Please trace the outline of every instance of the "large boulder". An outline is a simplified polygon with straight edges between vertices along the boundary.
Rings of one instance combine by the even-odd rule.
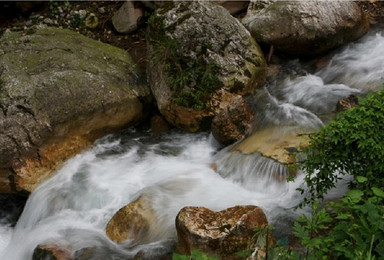
[[[147,75],[159,109],[169,123],[175,126],[192,132],[210,129],[212,120],[221,110],[226,108],[234,98],[246,96],[265,81],[265,60],[259,47],[245,28],[222,7],[209,2],[190,1],[192,2],[181,2],[169,3],[156,11],[149,20],[148,37],[148,58]]]
[[[208,209],[203,207],[185,207],[179,212],[176,218],[176,226],[178,238],[178,244],[177,249],[179,253],[190,255],[192,249],[197,249],[209,255],[220,257],[220,259],[237,259],[235,253],[243,251],[253,251],[256,246],[257,235],[255,229],[258,228],[263,229],[269,224],[262,209],[256,206],[236,206],[217,212]],[[273,243],[273,238],[271,234],[267,238],[269,244]],[[259,248],[261,252],[266,248]]]
[[[369,28],[369,20],[359,6],[355,3],[351,1],[282,1],[256,0],[249,8],[247,15],[244,17],[243,22],[249,30],[257,42],[272,46],[279,51],[292,56],[302,57],[319,55],[346,43],[357,39],[366,33]]]
[[[65,160],[79,152],[89,145],[97,138],[143,119],[145,104],[150,101],[150,91],[130,57],[124,50],[87,38],[75,32],[57,28],[39,28],[27,35],[17,32],[5,32],[0,41],[0,192],[10,192],[31,191],[59,167]]]

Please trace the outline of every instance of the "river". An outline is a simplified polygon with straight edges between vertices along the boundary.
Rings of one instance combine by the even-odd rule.
[[[280,237],[287,234],[295,217],[308,211],[304,209],[293,209],[302,199],[296,188],[303,186],[303,173],[298,173],[295,182],[279,181],[276,175],[286,175],[285,167],[272,160],[258,154],[244,155],[219,146],[209,133],[192,134],[175,131],[157,138],[149,132],[129,129],[122,132],[99,139],[92,148],[67,161],[55,176],[45,182],[32,193],[16,226],[12,226],[10,217],[17,209],[1,209],[0,232],[0,260],[31,260],[35,247],[40,244],[54,245],[66,249],[73,255],[80,255],[87,248],[90,259],[126,259],[141,251],[150,259],[154,259],[170,250],[176,237],[174,222],[176,214],[183,206],[204,206],[216,211],[236,205],[256,205],[263,208],[270,223],[278,227]],[[281,130],[294,129],[318,129],[326,123],[338,99],[353,94],[362,94],[380,89],[384,80],[384,30],[373,30],[365,37],[338,50],[331,55],[327,66],[317,69],[313,61],[301,62],[294,60],[282,62],[279,66],[279,73],[257,92],[255,99],[263,95],[262,102],[255,102],[258,119],[266,125],[274,126]],[[106,237],[105,228],[109,220],[118,209],[140,197],[145,196],[150,200],[156,216],[149,240],[142,244],[133,246],[128,241],[118,245]],[[330,197],[337,197],[344,192],[347,179],[339,184],[340,188],[331,192]],[[212,163],[217,164],[217,172],[212,169]]]

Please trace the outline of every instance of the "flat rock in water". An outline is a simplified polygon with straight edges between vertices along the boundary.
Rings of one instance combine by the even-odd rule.
[[[258,131],[236,144],[231,148],[231,151],[239,151],[244,154],[260,153],[262,155],[266,157],[271,158],[281,163],[286,164],[293,164],[296,160],[295,153],[302,150],[309,145],[309,140],[307,136],[305,131],[288,131],[284,132],[277,128],[269,128],[259,131]]]

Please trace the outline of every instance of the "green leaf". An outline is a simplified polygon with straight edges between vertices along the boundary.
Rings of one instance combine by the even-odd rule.
[[[343,220],[351,219],[352,217],[352,215],[348,213],[342,213],[338,215],[337,214],[336,219]]]
[[[366,177],[362,176],[356,176],[355,178],[358,183],[363,183],[367,181],[368,179]]]
[[[193,249],[191,252],[191,257],[195,259],[201,259],[203,254],[204,253],[200,252],[201,251],[197,249]]]
[[[354,189],[355,190],[351,190],[347,192],[347,197],[348,197],[353,201],[351,202],[355,203],[359,202],[362,198],[362,196],[365,194],[362,191]]]
[[[251,252],[249,251],[239,251],[241,252],[236,252],[235,254],[236,256],[245,258],[251,255]]]
[[[375,250],[380,256],[384,256],[384,241],[381,241],[375,248]]]
[[[379,197],[384,198],[384,191],[376,187],[373,187],[371,188],[374,194],[374,195]]]
[[[177,254],[178,253],[173,253],[172,259],[175,260],[189,260],[189,256]]]

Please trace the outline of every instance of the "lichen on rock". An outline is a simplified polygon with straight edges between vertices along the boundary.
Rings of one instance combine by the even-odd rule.
[[[149,63],[147,69],[148,79],[160,111],[171,124],[190,131],[206,130],[210,129],[210,123],[219,110],[229,104],[223,104],[222,100],[215,99],[218,95],[214,95],[219,91],[225,91],[232,95],[247,95],[264,82],[265,78],[265,62],[262,52],[245,28],[222,7],[208,2],[177,2],[158,9],[149,20],[148,43]],[[180,117],[187,114],[191,115],[184,119]]]
[[[0,98],[0,186],[1,192],[31,191],[66,160],[88,146],[97,138],[112,131],[141,120],[144,114],[144,106],[150,99],[151,95],[144,79],[130,57],[124,50],[90,39],[72,31],[56,28],[35,28],[35,33],[26,35],[21,32],[6,32],[0,39],[0,49],[3,50],[0,60],[2,67],[0,78],[1,83]]]

